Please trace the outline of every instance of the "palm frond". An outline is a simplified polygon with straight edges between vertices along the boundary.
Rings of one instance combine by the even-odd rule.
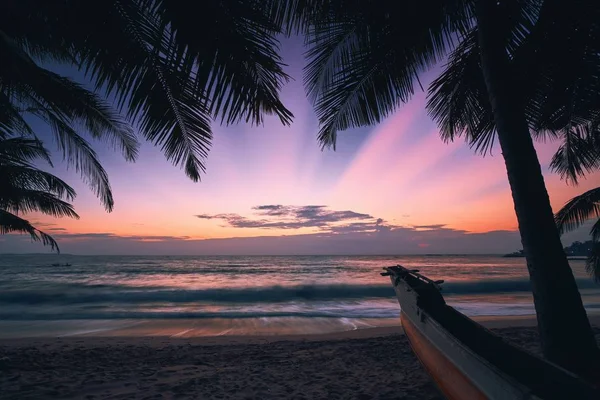
[[[594,224],[591,229],[590,231],[590,235],[591,235],[593,241],[600,242],[600,217]]]
[[[365,37],[361,37],[360,28],[357,23],[347,22],[329,26],[313,33],[314,37],[309,40],[310,49],[307,54],[309,60],[304,78],[308,93],[315,105],[317,116],[321,125],[318,138],[323,147],[331,146],[335,149],[338,131],[342,131],[355,126],[370,125],[378,122],[395,110],[400,104],[402,99],[407,100],[412,94],[412,83],[396,78],[391,71],[391,53],[380,53],[370,50]],[[351,57],[353,62],[347,62]]]
[[[185,49],[185,53],[180,51],[182,59],[177,62],[188,67],[183,70],[189,70],[192,65],[196,64],[194,79],[198,87],[206,94],[212,115],[221,117],[221,122],[229,124],[242,120],[257,124],[262,123],[263,114],[276,114],[283,124],[290,124],[292,115],[278,99],[278,93],[284,83],[289,80],[289,76],[284,73],[282,59],[278,53],[279,43],[275,35],[281,32],[279,28],[270,18],[264,3],[256,0],[244,0],[206,1],[199,5],[199,9],[190,8],[190,4],[172,0],[158,0],[155,6],[164,27],[161,32],[167,32],[164,42],[169,44],[166,48]]]
[[[600,53],[597,18],[585,16],[580,26],[578,16],[584,14],[600,16],[598,4],[578,0],[569,4],[558,1],[521,0],[500,3],[498,10],[506,14],[506,33],[498,32],[507,36],[507,51],[511,57],[512,73],[521,97],[513,99],[522,103],[532,134],[538,139],[559,138],[569,140],[555,157],[555,164],[563,175],[573,180],[575,173],[584,173],[596,167],[590,152],[581,153],[580,168],[563,166],[577,154],[569,154],[569,149],[575,150],[573,133],[598,124],[600,114],[597,106],[600,102],[600,76],[596,72],[600,67]],[[434,80],[429,89],[428,111],[437,123],[445,140],[452,140],[459,135],[465,135],[468,142],[477,149],[485,153],[493,144],[495,133],[492,112],[479,65],[478,47],[473,32],[464,37],[462,43],[451,56],[441,76]]]
[[[44,246],[49,245],[51,249],[60,252],[57,242],[49,235],[39,230],[33,226],[27,221],[7,211],[0,209],[0,234],[4,234],[16,232],[29,234],[32,240],[37,242],[41,242]]]
[[[584,125],[597,120],[600,115],[597,105],[600,100],[600,77],[597,72],[600,67],[600,26],[597,21],[600,17],[600,4],[583,0],[574,0],[567,3],[555,0],[543,1],[538,20],[527,39],[520,47],[515,69],[520,71],[519,77],[528,100],[525,104],[530,115],[531,127],[536,135],[556,137],[558,132],[579,125]]]
[[[308,22],[308,65],[305,72],[305,81],[309,94],[313,100],[320,123],[319,140],[323,146],[335,146],[337,132],[348,128],[369,125],[379,122],[412,96],[419,75],[443,58],[447,50],[452,48],[456,34],[469,30],[469,10],[461,2],[415,1],[403,8],[378,7],[375,3],[369,7],[360,6],[356,1],[337,1],[325,8],[321,15],[311,16],[314,20]]]
[[[163,75],[162,79],[164,91],[157,90],[147,92],[139,91],[140,98],[135,98],[131,101],[136,102],[139,107],[143,107],[143,104],[164,104],[164,93],[168,93],[168,104],[165,108],[159,109],[154,106],[150,106],[142,117],[140,125],[143,133],[146,138],[159,146],[167,158],[177,165],[182,165],[188,177],[195,181],[200,180],[201,173],[205,172],[204,160],[208,154],[212,138],[212,134],[210,126],[209,113],[203,104],[198,102],[197,98],[190,89],[179,85],[169,85],[173,78],[168,75]],[[153,84],[149,79],[147,83]]]
[[[441,137],[445,141],[453,141],[458,137],[464,136],[467,143],[477,151],[485,154],[492,149],[496,132],[492,109],[489,100],[481,68],[479,47],[477,41],[477,30],[473,29],[465,37],[461,43],[450,56],[442,74],[431,83],[428,90],[428,96],[427,109],[429,114],[439,127]]]
[[[71,43],[66,40],[62,32],[69,29],[61,17],[69,10],[71,5],[68,1],[9,0],[0,2],[0,25],[3,33],[12,38],[16,44],[37,59],[61,63],[77,64]]]
[[[600,130],[597,124],[587,124],[565,129],[562,134],[563,138],[563,142],[553,157],[550,166],[555,172],[559,173],[562,178],[577,185],[579,177],[583,177],[588,173],[600,168]]]
[[[20,137],[1,139],[0,142],[0,165],[5,164],[20,164],[38,159],[42,159],[52,166],[52,162],[49,153],[39,140]]]
[[[21,110],[19,110],[11,100],[12,94],[9,98],[10,90],[0,83],[0,138],[4,138],[10,136],[20,135],[29,136],[34,136],[34,133],[32,129],[23,117]]]
[[[569,200],[555,215],[555,218],[560,234],[571,231],[577,228],[590,218],[596,217],[600,218],[600,187],[590,190]]]
[[[71,126],[56,115],[50,112],[44,112],[39,115],[51,128],[58,146],[66,160],[70,163],[81,176],[84,181],[101,201],[107,211],[112,211],[114,205],[114,201],[107,173],[102,166],[95,151],[91,147],[87,141],[79,135]]]
[[[346,5],[350,8],[354,8],[349,1],[345,1],[343,4],[339,1],[323,0],[268,0],[263,3],[268,11],[270,20],[274,21],[275,25],[281,28],[283,33],[289,36],[293,34],[299,34],[303,35],[308,33],[310,27],[321,21],[332,12],[335,13],[331,8],[335,8],[338,13],[345,8],[340,5]]]
[[[289,78],[283,70],[283,64],[277,52],[279,44],[276,36],[281,29],[270,19],[269,9],[259,0],[208,0],[195,5],[172,0],[113,0],[90,2],[67,0],[56,2],[41,2],[34,0],[24,0],[10,8],[0,4],[0,13],[4,10],[14,15],[12,21],[0,16],[1,26],[16,44],[34,56],[49,60],[67,61],[72,58],[100,90],[115,98],[118,104],[139,126],[143,135],[162,148],[170,161],[185,168],[191,179],[199,180],[212,136],[209,123],[214,116],[227,124],[242,120],[260,124],[265,114],[276,114],[285,125],[290,123],[293,114],[281,104],[278,91]],[[91,20],[80,15],[95,15]]]
[[[12,188],[8,193],[4,193],[0,198],[0,209],[17,214],[26,214],[32,212],[40,212],[53,217],[66,217],[79,219],[78,215],[74,210],[72,205],[62,200],[56,195],[44,191],[19,188]]]
[[[600,283],[600,241],[593,241],[591,253],[588,257],[585,264],[586,270],[593,278],[597,283]]]
[[[76,195],[74,189],[61,179],[47,172],[40,170],[29,165],[16,165],[12,164],[6,165],[0,163],[0,188],[2,189],[0,193],[0,202],[7,201],[12,197],[12,201],[18,202],[18,197],[20,194],[21,189],[33,190],[46,192],[67,200],[72,201]]]
[[[129,118],[137,122],[141,132],[146,138],[162,148],[167,158],[175,164],[185,167],[187,175],[194,181],[199,180],[212,136],[210,128],[210,114],[205,94],[194,86],[193,73],[183,70],[171,59],[165,58],[173,52],[164,47],[164,31],[158,18],[139,6],[142,2],[130,0],[114,0],[105,2],[94,2],[92,9],[98,17],[97,30],[92,26],[87,28],[84,42],[71,37],[82,61],[86,74],[95,82],[98,89],[105,89],[108,94],[115,96],[120,107],[125,108]],[[77,32],[83,30],[78,19],[71,13],[68,20]],[[88,8],[88,4],[73,5],[77,9]]]
[[[10,60],[10,67],[2,70],[2,90],[12,93],[15,101],[28,105],[35,104],[35,106],[24,110],[36,114],[48,110],[60,115],[64,121],[74,124],[79,124],[89,132],[93,137],[106,140],[116,148],[121,150],[126,160],[134,160],[137,154],[137,141],[130,126],[96,95],[69,79],[38,66],[18,45],[5,35],[0,37],[0,54],[5,59]]]
[[[204,169],[204,162],[212,136],[209,121],[218,113],[227,124],[240,119],[261,123],[263,114],[273,112],[288,124],[292,114],[279,102],[278,91],[287,78],[277,55],[273,27],[266,24],[260,2],[247,0],[209,1],[198,4],[197,12],[193,12],[193,5],[173,1],[117,0],[87,3],[67,0],[61,17],[70,28],[59,31],[75,50],[84,70],[98,87],[115,96],[120,106],[127,109],[128,116],[138,122],[143,136],[164,149],[166,157],[175,164],[184,166],[189,177],[196,181]],[[85,22],[80,19],[81,12],[96,15],[95,20]],[[83,32],[80,38],[74,34]],[[215,11],[214,16],[208,9]]]
[[[112,210],[114,203],[107,175],[98,160],[96,154],[89,145],[75,130],[80,125],[94,137],[108,140],[112,145],[121,149],[126,159],[133,160],[137,153],[137,142],[130,127],[103,102],[94,94],[85,89],[80,85],[36,65],[30,57],[12,41],[5,37],[0,39],[0,53],[7,56],[11,61],[8,68],[1,70],[1,82],[3,94],[7,95],[8,104],[17,103],[24,107],[20,114],[28,112],[33,114],[49,124],[59,147],[67,162],[71,163],[101,200],[108,211]]]

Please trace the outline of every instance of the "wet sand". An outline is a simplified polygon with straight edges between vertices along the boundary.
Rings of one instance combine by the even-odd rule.
[[[381,327],[320,335],[185,337],[174,337],[170,335],[156,335],[156,331],[138,329],[135,335],[113,335],[109,337],[87,336],[17,338],[0,340],[0,399],[44,399],[48,398],[75,399],[241,399],[272,398],[313,399],[443,399],[413,355],[400,326]],[[484,318],[479,320],[510,341],[534,352],[539,352],[538,340],[533,317],[515,318]],[[600,319],[594,315],[591,323],[600,327]],[[600,329],[596,329],[597,338],[600,339]]]

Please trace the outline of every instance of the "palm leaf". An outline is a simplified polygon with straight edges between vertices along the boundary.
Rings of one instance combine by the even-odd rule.
[[[156,34],[159,24],[149,17],[139,1],[119,0],[100,2],[82,2],[66,0],[52,5],[44,3],[38,7],[42,12],[29,13],[29,18],[39,18],[40,26],[27,33],[13,26],[16,43],[23,43],[26,49],[38,48],[40,57],[50,58],[58,48],[66,47],[84,70],[95,81],[97,89],[104,89],[110,95],[114,95],[121,106],[128,105],[127,115],[136,120],[145,136],[163,148],[168,158],[175,162],[184,164],[191,178],[197,180],[202,166],[198,149],[206,149],[205,143],[210,140],[209,114],[199,95],[177,98],[178,93],[187,90],[188,95],[193,82],[190,77],[175,71],[161,59],[160,47],[154,49],[153,44],[160,44],[149,34]],[[72,138],[77,131],[55,110],[45,110],[47,114],[40,117],[50,123],[55,132],[68,132]],[[109,187],[96,179],[102,175],[104,171],[95,171],[94,175],[86,177],[96,193],[102,192],[103,202],[108,210],[112,209],[112,197],[104,189]],[[81,159],[73,153],[91,153],[88,145],[85,149],[63,149],[71,160]],[[34,44],[45,34],[51,34],[52,40],[40,40],[47,45],[45,52]],[[63,146],[84,143],[80,135],[69,143],[62,137],[57,138]],[[77,166],[83,172],[90,170],[94,163]],[[85,14],[96,17],[87,21],[80,16]],[[27,13],[29,8],[25,7],[20,11]],[[58,50],[59,58],[63,56]],[[180,110],[182,102],[184,110]]]
[[[49,245],[51,249],[60,252],[57,242],[49,235],[37,229],[28,222],[28,221],[21,218],[4,210],[0,209],[0,234],[4,234],[16,232],[25,233],[29,234],[32,240],[37,242],[41,242],[44,246]]]
[[[594,279],[598,283],[600,283],[600,241],[593,241],[591,253],[588,257],[586,261],[586,270]]]
[[[113,0],[90,2],[67,0],[56,2],[41,2],[33,0],[25,0],[13,7],[0,6],[0,12],[13,13],[12,19],[0,17],[4,31],[21,47],[36,57],[66,61],[73,58],[97,87],[115,98],[119,106],[126,109],[127,116],[136,122],[145,137],[162,148],[169,160],[186,168],[187,174],[194,180],[199,180],[212,137],[209,123],[213,117],[220,117],[222,122],[233,123],[239,120],[261,123],[265,114],[276,114],[284,124],[289,124],[292,115],[279,100],[279,91],[288,78],[277,53],[279,28],[271,21],[264,4],[256,0],[208,0],[197,5],[168,0]],[[81,15],[94,15],[94,19],[80,17]]]
[[[44,191],[21,188],[11,188],[7,193],[3,193],[0,199],[0,209],[17,214],[26,214],[32,212],[40,212],[55,217],[67,217],[79,219],[78,214],[74,211],[73,206],[55,195]]]
[[[101,200],[108,211],[112,210],[114,203],[107,175],[90,146],[76,131],[79,125],[96,138],[107,139],[112,145],[121,149],[126,159],[133,160],[137,153],[137,142],[130,127],[94,94],[86,90],[81,86],[67,79],[36,65],[31,58],[12,41],[0,38],[0,53],[5,55],[12,61],[0,73],[0,88],[5,96],[4,101],[10,105],[16,103],[21,104],[23,109],[19,114],[26,112],[32,113],[50,125],[56,141],[66,160],[71,163]],[[11,109],[9,105],[4,110]]]
[[[0,187],[2,190],[0,193],[0,202],[5,201],[10,198],[14,201],[18,201],[18,197],[21,189],[34,190],[47,192],[61,198],[65,198],[69,201],[72,201],[76,195],[75,191],[65,182],[59,178],[51,174],[28,165],[2,165],[0,162]]]
[[[34,136],[34,132],[22,116],[23,112],[16,107],[11,100],[12,96],[9,89],[0,84],[0,138],[17,135]]]
[[[157,16],[148,13],[139,5],[144,2],[115,0],[101,4],[94,4],[94,10],[100,17],[97,22],[103,27],[97,30],[85,28],[85,43],[75,42],[87,74],[95,81],[98,88],[105,88],[109,94],[115,95],[121,107],[126,107],[129,118],[136,120],[143,135],[162,149],[169,160],[184,167],[187,174],[194,181],[199,180],[212,136],[210,128],[211,117],[205,94],[194,86],[193,71],[182,70],[175,60],[164,58],[177,53],[166,47],[164,30]],[[83,29],[77,20],[70,20],[77,32]]]
[[[5,163],[16,164],[20,164],[38,159],[42,159],[52,166],[52,164],[49,152],[45,149],[40,141],[36,139],[30,139],[22,137],[16,137],[14,138],[8,138],[0,140],[0,165]]]
[[[591,235],[593,241],[600,242],[600,218],[599,218],[592,227],[590,231],[590,235]]]
[[[579,177],[582,177],[600,167],[600,130],[596,124],[588,124],[581,126],[576,126],[563,130],[563,142],[553,157],[550,165],[553,170],[561,175],[561,177],[577,184]]]
[[[64,77],[40,67],[12,40],[5,35],[0,37],[0,53],[3,59],[10,60],[10,67],[2,70],[1,75],[2,79],[1,86],[3,92],[13,93],[13,100],[33,107],[24,110],[35,114],[49,110],[62,116],[62,119],[72,124],[80,123],[93,137],[105,139],[115,147],[120,149],[127,160],[134,160],[137,153],[137,141],[130,126],[124,121],[104,102],[95,94],[85,89],[80,85]]]
[[[155,1],[155,8],[167,33],[164,43],[169,43],[168,48],[185,49],[185,53],[179,50],[180,59],[177,63],[187,66],[184,70],[190,70],[193,65],[197,65],[194,76],[198,88],[206,93],[212,115],[221,116],[221,121],[230,124],[242,120],[258,124],[262,123],[264,114],[276,114],[283,124],[290,124],[292,113],[284,107],[278,97],[278,93],[284,83],[289,80],[289,76],[284,73],[282,60],[278,53],[279,43],[275,36],[280,30],[270,19],[263,1],[250,0],[204,1],[198,10],[190,9],[190,4],[172,0]]]
[[[50,112],[40,112],[38,116],[49,125],[59,148],[62,151],[65,158],[70,164],[74,165],[76,170],[91,189],[100,199],[107,211],[112,211],[114,205],[114,201],[107,173],[106,172],[99,161],[96,153],[85,139],[80,136],[71,126],[56,115]]]
[[[557,131],[577,125],[584,125],[597,120],[600,115],[598,107],[600,84],[600,76],[596,73],[600,67],[600,26],[597,21],[600,17],[600,4],[583,0],[575,0],[567,3],[556,0],[544,1],[538,20],[527,41],[521,47],[516,69],[521,71],[521,82],[528,88],[527,99],[528,111],[531,115],[532,127],[536,133],[554,135]]]
[[[590,218],[596,217],[600,218],[600,187],[598,187],[573,198],[566,203],[556,214],[555,219],[558,227],[561,234],[567,232],[571,231],[577,228]]]
[[[473,29],[450,56],[442,74],[431,83],[428,90],[427,110],[432,119],[437,122],[443,141],[454,141],[457,137],[464,136],[469,145],[484,154],[492,150],[496,132],[492,109],[489,100],[481,68],[479,47],[477,41],[477,30]]]
[[[334,146],[338,131],[379,122],[412,96],[419,74],[437,63],[453,45],[456,33],[466,31],[469,25],[469,11],[462,2],[429,0],[411,3],[400,9],[374,5],[367,8],[355,1],[333,1],[316,15],[314,11],[310,12],[306,20],[287,21],[289,24],[307,24],[308,64],[305,73],[305,84],[314,104],[320,123],[319,140],[323,146]],[[288,5],[288,9],[302,7],[297,5]]]
[[[532,134],[537,138],[565,138],[572,133],[598,123],[600,119],[597,106],[600,102],[600,77],[596,72],[600,66],[598,25],[593,18],[586,17],[579,23],[578,14],[600,15],[598,4],[578,0],[569,4],[553,0],[541,2],[524,0],[516,2],[504,2],[498,7],[499,12],[506,12],[509,24],[504,28],[508,30],[507,51],[511,57],[512,73],[521,97],[513,99],[522,103]],[[468,143],[484,153],[492,147],[495,136],[493,117],[479,64],[479,52],[474,29],[451,55],[443,73],[430,85],[427,109],[438,125],[443,138],[448,141],[464,134]],[[595,166],[588,153],[577,173],[585,172]],[[566,160],[566,150],[574,141],[572,134],[569,141],[555,158]],[[560,172],[567,176],[568,169],[564,168]],[[569,170],[575,172],[576,167]]]
[[[274,21],[275,25],[281,27],[284,33],[288,35],[296,34],[300,34],[304,35],[308,33],[310,28],[316,24],[321,23],[328,18],[330,14],[338,15],[345,10],[356,8],[350,1],[312,0],[266,0],[264,4],[269,13],[269,18]]]

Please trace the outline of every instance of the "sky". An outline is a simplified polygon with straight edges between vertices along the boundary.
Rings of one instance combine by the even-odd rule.
[[[287,72],[295,79],[282,90],[282,101],[296,115],[291,126],[282,126],[276,117],[267,117],[263,126],[253,127],[242,123],[226,127],[213,123],[214,140],[207,162],[207,172],[200,183],[191,182],[180,168],[171,165],[157,148],[143,141],[136,163],[125,162],[120,155],[98,141],[93,143],[110,178],[115,200],[114,212],[106,213],[100,202],[72,169],[67,167],[56,152],[54,173],[72,185],[78,193],[74,206],[81,219],[60,219],[34,214],[26,216],[42,230],[54,236],[64,253],[85,254],[183,254],[187,255],[240,254],[358,254],[505,253],[521,248],[511,196],[503,160],[498,147],[487,157],[476,154],[461,140],[445,144],[425,109],[426,94],[418,91],[412,99],[379,125],[345,131],[338,136],[337,149],[321,151],[317,138],[318,122],[302,86],[303,49],[300,40],[286,40],[283,45]],[[592,175],[575,187],[568,185],[547,167],[559,143],[535,143],[553,208],[557,210],[570,198],[597,185],[600,174]],[[22,235],[0,235],[0,252],[44,252],[49,250]],[[588,239],[589,225],[563,238],[564,244]],[[434,77],[434,70],[423,81]],[[47,129],[39,124],[38,131]]]

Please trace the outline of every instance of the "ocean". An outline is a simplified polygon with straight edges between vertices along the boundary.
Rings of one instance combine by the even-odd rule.
[[[0,337],[7,336],[52,334],[61,335],[108,332],[160,320],[162,329],[177,325],[179,320],[194,321],[191,330],[198,335],[309,333],[328,332],[397,324],[400,309],[388,278],[379,275],[384,266],[401,265],[419,270],[430,278],[444,280],[443,293],[448,303],[469,316],[509,316],[530,315],[534,313],[524,259],[495,256],[240,256],[199,257],[33,255],[0,255]],[[583,261],[574,259],[571,263],[586,307],[589,313],[600,307],[600,287],[585,274]]]

